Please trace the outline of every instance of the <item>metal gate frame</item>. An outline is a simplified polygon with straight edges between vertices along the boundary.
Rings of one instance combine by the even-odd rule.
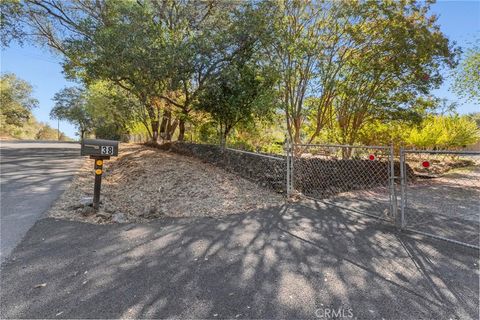
[[[422,231],[412,228],[408,227],[405,215],[405,210],[406,212],[408,197],[407,199],[408,177],[406,158],[406,154],[433,154],[456,155],[480,155],[480,152],[476,151],[460,151],[438,150],[424,150],[404,149],[403,146],[400,150],[400,190],[401,188],[400,197],[400,229],[403,230],[423,235],[437,239],[453,243],[472,248],[476,249],[480,249],[480,246],[473,245],[468,243]]]
[[[382,146],[346,145],[336,144],[293,144],[288,141],[285,146],[286,158],[286,169],[287,197],[291,196],[294,190],[295,165],[294,154],[296,148],[309,147],[341,148],[384,150],[388,155],[388,163],[389,161],[388,169],[389,191],[389,211],[391,220],[383,218],[371,213],[365,212],[361,212],[361,213],[374,218],[386,221],[389,221],[398,226],[400,226],[398,214],[398,205],[395,185],[395,181],[398,177],[395,176],[395,167],[394,148],[392,144],[390,147]],[[311,198],[315,200],[322,200],[307,196],[306,198]]]
[[[407,208],[407,200],[408,176],[406,158],[406,154],[419,154],[423,153],[430,154],[463,155],[471,155],[480,156],[480,152],[476,151],[460,151],[438,150],[411,150],[400,147],[399,162],[400,176],[395,176],[395,163],[394,148],[392,144],[390,147],[383,146],[341,145],[337,144],[293,144],[288,141],[285,146],[286,160],[286,185],[287,197],[290,197],[294,191],[295,153],[296,148],[307,147],[311,146],[324,147],[351,148],[380,149],[389,151],[389,191],[389,209],[391,214],[392,220],[388,220],[367,212],[361,212],[364,214],[378,219],[385,220],[397,226],[400,231],[404,231],[411,232],[446,241],[475,249],[480,249],[480,246],[473,245],[468,243],[418,230],[409,227],[406,218],[405,212]],[[399,181],[400,193],[399,195],[396,190],[396,181]],[[316,200],[323,200],[312,197],[304,196]]]

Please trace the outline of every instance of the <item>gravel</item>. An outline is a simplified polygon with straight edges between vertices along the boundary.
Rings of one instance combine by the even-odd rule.
[[[102,181],[101,204],[98,212],[94,212],[86,202],[93,197],[93,160],[86,159],[71,185],[49,211],[49,217],[103,224],[110,223],[144,222],[164,217],[181,217],[220,216],[243,213],[258,209],[279,205],[284,202],[281,195],[215,166],[203,162],[197,159],[135,144],[121,144],[119,157],[104,162],[104,172]]]

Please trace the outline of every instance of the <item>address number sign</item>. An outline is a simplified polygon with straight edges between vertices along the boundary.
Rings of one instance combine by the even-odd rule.
[[[112,146],[101,146],[101,154],[104,155],[113,155],[114,153],[114,147]]]

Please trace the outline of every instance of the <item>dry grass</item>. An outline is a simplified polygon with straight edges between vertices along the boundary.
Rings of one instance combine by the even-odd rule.
[[[120,146],[120,156],[105,162],[102,186],[101,209],[96,213],[80,206],[82,198],[93,196],[93,160],[87,159],[70,186],[50,211],[49,216],[98,223],[110,223],[115,213],[123,213],[129,222],[139,222],[164,217],[218,216],[242,213],[257,209],[281,204],[284,200],[280,195],[212,165],[204,163],[197,159],[138,145],[126,144]]]

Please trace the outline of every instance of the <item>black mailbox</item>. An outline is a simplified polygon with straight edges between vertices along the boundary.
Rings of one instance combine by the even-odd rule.
[[[118,156],[118,146],[119,142],[117,141],[98,139],[84,139],[81,144],[81,156],[91,156],[91,158],[95,157],[102,158],[108,158],[111,156]]]

